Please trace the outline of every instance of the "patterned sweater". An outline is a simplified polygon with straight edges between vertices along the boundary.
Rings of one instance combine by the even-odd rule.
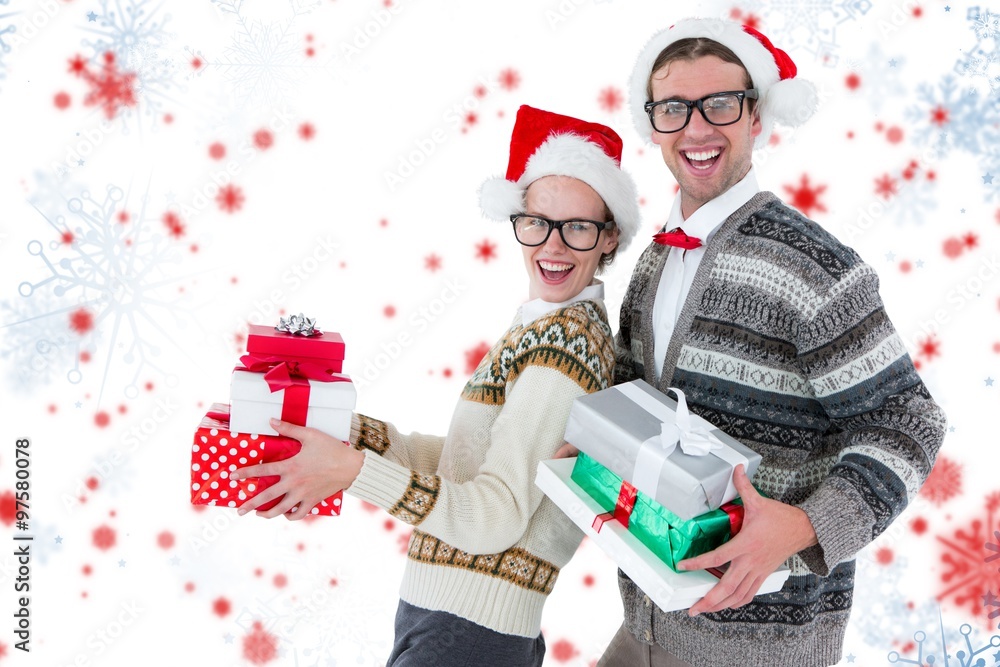
[[[763,455],[753,482],[766,496],[804,509],[817,533],[818,544],[790,557],[791,576],[780,592],[759,596],[746,606],[691,618],[684,612],[662,613],[622,572],[618,573],[627,628],[641,641],[655,642],[696,667],[821,667],[839,662],[853,594],[855,554],[887,528],[917,492],[930,471],[945,433],[945,418],[919,378],[881,303],[876,273],[838,240],[767,192],[760,193],[729,217],[709,244],[679,318],[659,378],[653,368],[653,301],[668,248],[652,243],[639,259],[622,306],[615,383],[641,378],[663,390],[672,385],[684,390],[690,409]]]
[[[533,483],[539,461],[551,458],[561,445],[571,403],[576,397],[610,387],[615,349],[603,303],[585,299],[555,310],[523,325],[519,313],[511,327],[486,355],[463,390],[446,437],[400,434],[392,425],[357,414],[354,420],[350,442],[366,452],[362,470],[347,492],[382,507],[415,528],[409,542],[407,563],[400,598],[418,607],[449,612],[502,633],[533,638],[539,636],[542,607],[558,576],[584,536]]]

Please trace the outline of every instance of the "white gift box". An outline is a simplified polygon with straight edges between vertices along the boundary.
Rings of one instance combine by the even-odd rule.
[[[286,389],[272,392],[262,373],[237,368],[232,374],[231,389],[230,427],[234,432],[267,435],[278,435],[268,424],[271,418],[280,419]],[[335,375],[347,381],[323,382],[309,379],[309,393],[306,423],[302,425],[317,429],[341,440],[349,440],[352,414],[356,404],[356,388],[347,375]]]
[[[662,611],[672,611],[690,608],[720,581],[717,576],[705,570],[678,573],[671,569],[621,524],[613,519],[604,522],[599,532],[592,526],[596,517],[606,511],[570,478],[576,458],[540,461],[535,483],[586,535],[612,559]],[[781,589],[791,572],[785,566],[767,577],[757,594],[773,593]]]

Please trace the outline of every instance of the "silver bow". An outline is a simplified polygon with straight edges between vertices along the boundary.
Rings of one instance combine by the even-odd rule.
[[[321,335],[322,331],[315,325],[315,318],[306,318],[301,312],[297,315],[292,315],[287,318],[279,317],[279,324],[274,327],[276,331],[283,332],[295,335],[307,336]]]

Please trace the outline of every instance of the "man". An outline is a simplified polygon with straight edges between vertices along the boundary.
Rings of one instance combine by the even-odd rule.
[[[753,146],[766,146],[773,121],[794,126],[808,118],[816,104],[812,86],[796,77],[795,63],[757,31],[725,20],[684,20],[654,36],[640,56],[631,81],[630,102],[639,133],[656,144],[681,189],[665,227],[639,259],[622,306],[615,383],[642,378],[662,391],[676,386],[685,393],[690,409],[763,455],[752,487],[740,467],[734,477],[747,511],[741,533],[717,550],[680,563],[681,568],[698,569],[731,563],[721,581],[688,612],[662,612],[620,571],[625,620],[599,665],[818,667],[838,663],[852,600],[856,553],[881,533],[916,494],[931,469],[945,431],[944,416],[920,380],[880,301],[877,276],[852,250],[770,193],[759,192],[751,162]],[[753,598],[764,578],[785,562],[792,572],[782,591]]]

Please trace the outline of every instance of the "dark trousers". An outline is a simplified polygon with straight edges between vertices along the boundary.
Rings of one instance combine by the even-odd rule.
[[[400,600],[395,620],[395,637],[393,649],[387,663],[387,667],[523,667],[541,667],[545,651],[545,643],[540,633],[535,639],[500,633],[450,613],[423,609]]]

